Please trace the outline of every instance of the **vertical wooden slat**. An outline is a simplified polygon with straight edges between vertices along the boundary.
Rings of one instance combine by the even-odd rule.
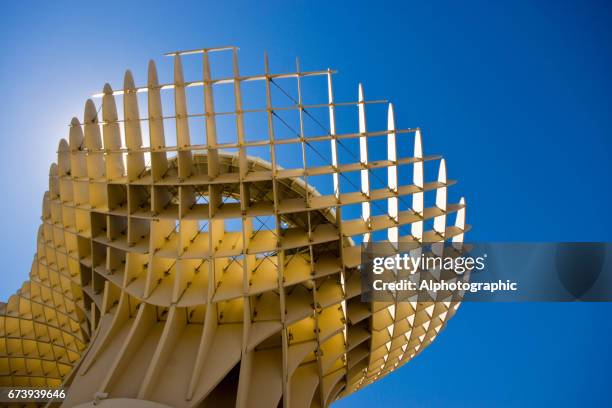
[[[127,158],[127,173],[129,181],[135,181],[141,176],[145,168],[144,152],[138,151],[142,146],[142,138],[137,97],[134,80],[130,70],[125,72],[124,85],[124,119],[125,139],[126,147],[128,151]]]
[[[185,180],[191,175],[192,159],[192,154],[189,148],[191,144],[189,126],[187,105],[181,58],[177,55],[174,59],[174,87],[175,119],[178,154],[178,174],[179,180]]]
[[[148,88],[148,101],[149,143],[151,150],[151,174],[154,181],[160,181],[166,173],[168,168],[168,164],[166,152],[162,150],[166,146],[164,130],[163,114],[161,98],[161,92],[158,80],[156,67],[154,61],[150,60],[148,66],[147,84]],[[162,151],[157,151],[159,149]]]

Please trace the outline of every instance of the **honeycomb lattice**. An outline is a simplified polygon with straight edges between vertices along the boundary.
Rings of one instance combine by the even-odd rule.
[[[448,240],[462,241],[465,227],[465,203],[447,204],[448,181],[443,158],[423,155],[420,129],[396,129],[392,105],[388,109],[388,128],[382,131],[367,131],[366,102],[360,85],[357,102],[335,103],[331,70],[271,74],[266,58],[264,74],[240,77],[236,47],[171,53],[174,61],[174,83],[159,85],[154,62],[149,63],[147,86],[136,87],[130,71],[126,72],[123,90],[115,91],[105,84],[99,109],[88,99],[82,121],[72,119],[68,140],[59,143],[57,164],[51,166],[36,254],[29,280],[0,310],[0,385],[67,388],[66,407],[102,399],[107,406],[124,406],[126,399],[138,399],[144,406],[186,406],[323,407],[363,387],[403,365],[431,343],[459,305],[456,301],[400,302],[361,302],[360,243],[375,239],[381,232],[386,240],[415,245]],[[302,103],[302,79],[321,75],[327,82],[328,103],[312,106]],[[265,108],[244,110],[242,85],[257,80],[265,85]],[[282,79],[296,81],[298,96],[289,107],[273,105],[272,90]],[[210,55],[214,52],[231,52],[233,76],[225,78],[211,78]],[[358,114],[359,132],[336,132],[336,108],[352,106]],[[276,137],[283,110],[298,112],[299,122],[295,138]],[[202,80],[185,82],[181,59],[190,54],[202,57]],[[267,133],[255,141],[245,128],[244,116],[260,112],[267,120]],[[316,109],[325,111],[328,122],[320,135],[305,134],[303,121]],[[279,147],[292,145],[302,152],[301,167],[289,168],[278,165]],[[235,104],[231,112],[215,112],[215,92],[219,86],[230,90]],[[224,114],[235,119],[236,140],[227,141],[216,122]],[[203,94],[203,113],[189,110],[186,90],[195,87]],[[201,118],[205,125],[205,143],[192,143],[191,118]],[[320,195],[308,179],[327,176],[334,192]],[[438,180],[425,183],[424,162],[439,161]],[[329,164],[309,165],[306,151],[329,156]],[[385,160],[368,160],[370,150],[380,144],[387,153]],[[359,142],[359,150],[343,156],[340,147],[351,140]],[[398,182],[401,167],[411,167],[412,179],[406,183]],[[146,96],[146,117],[139,115],[139,95]],[[400,149],[399,138],[409,138],[414,151]],[[249,154],[252,148],[265,148],[266,159]],[[435,195],[435,206],[425,207],[425,194]],[[374,177],[383,171],[385,183],[375,188]],[[350,219],[349,206],[359,206],[359,215]],[[358,184],[345,176],[351,171],[359,174]],[[447,226],[447,216],[455,213],[454,225]],[[175,144],[168,143],[168,133],[175,133]],[[400,209],[408,199],[410,208]]]

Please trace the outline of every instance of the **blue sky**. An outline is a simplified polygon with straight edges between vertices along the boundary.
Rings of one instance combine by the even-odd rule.
[[[85,100],[108,82],[120,88],[125,68],[132,69],[138,83],[143,83],[149,58],[158,61],[161,77],[172,64],[161,55],[166,51],[232,44],[239,46],[245,73],[260,71],[263,51],[269,52],[272,70],[290,69],[299,55],[304,69],[333,68],[339,71],[334,83],[339,101],[356,99],[358,83],[363,81],[367,98],[393,101],[399,127],[422,127],[426,154],[444,154],[450,176],[461,182],[450,190],[450,199],[467,198],[469,223],[475,226],[468,239],[480,241],[611,241],[610,189],[612,58],[612,6],[605,1],[461,2],[346,2],[274,2],[262,4],[215,2],[105,2],[101,3],[61,2],[4,3],[0,15],[0,81],[4,95],[0,103],[0,146],[6,153],[0,164],[3,215],[0,248],[5,248],[0,299],[12,294],[26,278],[32,259],[49,164],[54,161],[58,139],[67,137],[69,120],[82,114]],[[433,345],[400,371],[337,405],[347,406],[387,405],[438,407],[448,406],[597,405],[611,404],[607,390],[612,325],[610,304],[465,304]]]

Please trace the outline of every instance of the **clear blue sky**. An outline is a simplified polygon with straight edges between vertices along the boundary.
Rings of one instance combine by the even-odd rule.
[[[364,82],[367,98],[392,100],[400,127],[422,127],[426,153],[441,153],[447,158],[450,177],[461,181],[450,193],[453,200],[464,194],[468,203],[468,221],[475,227],[468,238],[481,241],[612,241],[611,181],[612,7],[606,1],[540,1],[503,3],[486,1],[338,3],[326,2],[275,2],[263,4],[216,2],[104,2],[4,2],[0,16],[0,80],[4,97],[0,101],[0,147],[5,153],[0,164],[0,177],[3,263],[0,299],[14,292],[27,276],[33,254],[49,163],[54,161],[58,138],[66,137],[71,116],[82,116],[84,101],[107,81],[119,88],[125,68],[131,68],[140,83],[144,82],[147,61],[151,58],[170,66],[160,55],[165,51],[231,44],[241,47],[241,62],[259,68],[264,50],[269,52],[273,69],[283,70],[299,55],[305,69],[332,67],[340,71],[335,83],[340,100],[355,99],[357,83]],[[422,407],[472,406],[611,405],[610,384],[612,304],[465,304],[433,345],[400,371],[336,405],[340,407],[396,405]]]

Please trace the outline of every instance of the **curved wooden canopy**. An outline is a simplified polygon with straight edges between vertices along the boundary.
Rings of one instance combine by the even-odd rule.
[[[264,75],[240,77],[235,47],[174,53],[174,83],[159,85],[155,64],[149,62],[147,86],[137,87],[129,70],[122,90],[114,91],[105,84],[99,110],[91,99],[86,102],[83,121],[72,119],[68,140],[59,141],[57,164],[52,164],[30,280],[0,308],[0,386],[65,387],[69,392],[63,406],[78,406],[97,400],[103,408],[138,402],[143,408],[161,406],[324,407],[397,369],[432,342],[460,303],[437,298],[430,301],[361,302],[360,247],[354,243],[374,240],[382,230],[389,242],[414,243],[416,249],[424,242],[462,241],[465,230],[465,201],[448,205],[446,163],[438,156],[423,156],[420,129],[396,130],[393,106],[389,105],[387,130],[367,131],[366,100],[360,85],[357,102],[334,102],[331,70],[271,74],[266,59]],[[300,90],[302,77],[325,76],[329,103],[322,105],[330,122],[327,133],[313,136],[303,133],[303,118],[312,107],[303,104],[300,92],[293,109],[299,112],[301,129],[297,139],[275,138],[276,117],[270,89],[278,78],[293,78]],[[266,86],[265,114],[268,121],[268,135],[262,140],[250,142],[244,126],[241,83],[261,80]],[[277,163],[276,146],[294,144],[304,152],[315,143],[328,143],[329,164],[284,169]],[[235,105],[236,141],[220,144],[216,119],[221,113],[214,108],[214,86],[231,87]],[[220,51],[233,53],[233,76],[213,79],[208,54]],[[337,133],[336,108],[355,105],[359,120],[359,133]],[[202,81],[185,82],[180,58],[192,54],[202,56]],[[186,88],[201,87],[205,112],[189,113]],[[190,118],[199,117],[205,121],[206,144],[191,144]],[[331,194],[319,194],[308,181],[316,176],[329,176],[334,188]],[[438,180],[428,183],[423,175],[425,161],[440,161]],[[359,141],[359,151],[347,158],[339,154],[339,145],[350,138]],[[386,144],[386,160],[369,161],[368,153],[373,143]],[[269,160],[249,156],[249,147],[268,147]],[[163,112],[162,92],[172,93],[174,113]],[[137,94],[147,92],[146,117],[140,117]],[[402,151],[398,137],[412,137],[413,152]],[[350,219],[342,209],[352,205],[360,206],[360,216]],[[175,145],[167,144],[168,119],[174,122]],[[402,179],[397,175],[402,166],[412,166],[412,180]],[[359,186],[342,178],[350,171],[359,172]],[[435,206],[425,207],[425,194],[435,194]],[[375,173],[386,172],[384,184],[376,186]],[[448,218],[456,212],[455,224],[448,227]]]

